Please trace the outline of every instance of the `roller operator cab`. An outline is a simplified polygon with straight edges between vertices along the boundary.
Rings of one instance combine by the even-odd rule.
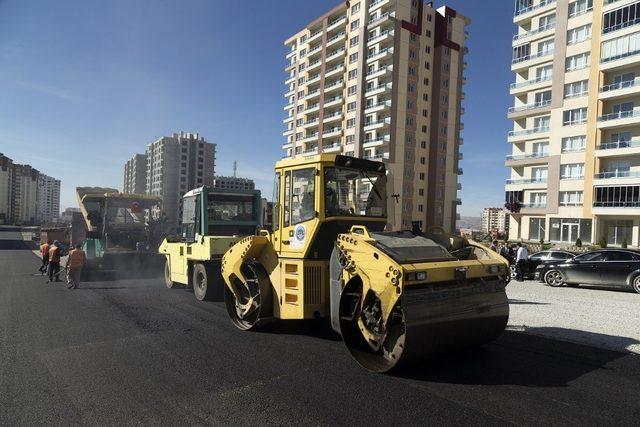
[[[254,329],[273,319],[306,319],[329,317],[333,328],[341,334],[349,351],[360,364],[371,371],[384,372],[402,364],[419,360],[456,348],[482,344],[496,338],[504,329],[508,319],[508,305],[505,289],[509,276],[507,261],[494,252],[463,239],[440,235],[426,235],[416,231],[384,231],[387,225],[387,174],[383,163],[339,155],[324,154],[280,161],[276,166],[274,197],[274,230],[243,238],[225,253],[222,262],[222,276],[226,283],[224,299],[231,321],[242,330]]]
[[[183,198],[183,212],[181,220],[181,235],[167,238],[160,244],[159,252],[165,256],[165,285],[170,288],[181,286],[193,287],[195,297],[199,300],[222,299],[222,293],[225,286],[220,274],[220,261],[224,253],[244,236],[255,235],[261,223],[261,196],[258,190],[239,190],[213,189],[206,187],[200,187],[185,194]]]

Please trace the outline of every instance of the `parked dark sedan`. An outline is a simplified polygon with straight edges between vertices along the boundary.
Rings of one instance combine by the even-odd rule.
[[[560,262],[574,257],[576,255],[567,251],[554,249],[550,250],[546,250],[535,253],[529,256],[527,261],[524,266],[524,270],[523,274],[525,279],[533,278],[536,272],[536,268],[541,264],[554,263]],[[512,267],[512,278],[515,278],[515,264]]]
[[[550,263],[539,266],[536,273],[547,285],[556,287],[564,285],[577,286],[582,284],[619,287],[630,287],[640,294],[640,253],[634,251],[622,249],[605,249],[586,253],[565,261],[557,263]]]

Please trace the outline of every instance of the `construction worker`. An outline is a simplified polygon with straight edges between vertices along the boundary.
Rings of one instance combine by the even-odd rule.
[[[48,273],[49,279],[47,283],[53,282],[55,277],[55,282],[60,282],[59,276],[60,268],[60,253],[61,251],[60,246],[60,242],[56,240],[53,244],[49,249],[49,254]]]
[[[70,289],[72,288],[77,289],[79,285],[81,273],[86,258],[84,252],[81,248],[81,244],[77,244],[69,253],[65,267],[67,269],[68,287]]]
[[[49,249],[52,243],[50,239],[48,241],[42,244],[40,248],[42,257],[42,264],[39,270],[41,273],[41,275],[45,275],[47,272],[48,265],[49,261]]]

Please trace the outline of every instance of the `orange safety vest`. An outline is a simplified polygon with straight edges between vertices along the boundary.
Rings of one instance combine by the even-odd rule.
[[[83,251],[80,249],[74,249],[69,252],[67,266],[71,268],[75,268],[82,267],[84,263],[85,259],[85,255]]]
[[[49,250],[49,258],[50,262],[60,262],[60,249],[56,246],[52,246]]]
[[[44,243],[41,247],[41,253],[43,257],[48,256],[49,249],[49,245],[46,243]]]

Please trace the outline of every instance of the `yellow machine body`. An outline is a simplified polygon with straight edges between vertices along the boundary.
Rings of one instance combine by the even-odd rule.
[[[280,161],[276,165],[274,221],[274,231],[243,238],[225,253],[222,260],[222,277],[226,283],[225,300],[231,320],[241,329],[252,329],[272,319],[305,319],[329,317],[333,328],[342,335],[348,349],[360,364],[373,371],[380,372],[456,348],[485,343],[497,337],[505,328],[508,318],[508,302],[505,291],[509,278],[508,262],[504,258],[480,245],[459,238],[408,231],[386,232],[386,171],[383,163],[337,155],[324,154]]]

